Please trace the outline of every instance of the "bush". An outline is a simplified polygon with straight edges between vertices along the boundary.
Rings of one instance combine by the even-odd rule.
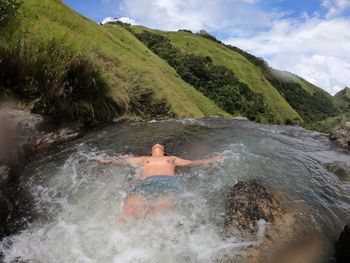
[[[3,26],[10,22],[15,16],[22,2],[17,0],[1,0],[0,3],[0,26]]]
[[[179,29],[178,32],[184,32],[192,34],[194,33],[190,30],[186,29]]]

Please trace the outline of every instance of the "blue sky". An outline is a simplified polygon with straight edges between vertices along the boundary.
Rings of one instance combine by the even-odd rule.
[[[62,0],[70,7],[82,14],[97,22],[103,21],[106,17],[119,18],[124,21],[165,30],[176,30],[184,28],[194,31],[204,29],[225,42],[239,47],[267,60],[271,66],[296,73],[333,94],[346,86],[350,86],[350,0],[211,0],[205,2],[201,0],[111,0]]]

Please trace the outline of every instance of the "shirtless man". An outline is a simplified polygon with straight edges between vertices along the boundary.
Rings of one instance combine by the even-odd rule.
[[[218,156],[210,159],[196,160],[196,161],[187,160],[174,156],[165,156],[164,146],[160,144],[155,144],[152,148],[151,156],[132,157],[124,156],[115,159],[107,160],[99,160],[101,164],[123,163],[123,162],[133,167],[143,169],[137,183],[136,183],[132,192],[124,203],[121,220],[126,221],[130,219],[134,219],[146,216],[147,214],[152,213],[170,208],[173,203],[173,193],[179,192],[185,188],[185,180],[180,176],[175,176],[175,167],[179,166],[182,167],[192,165],[208,165],[222,159],[223,158]]]

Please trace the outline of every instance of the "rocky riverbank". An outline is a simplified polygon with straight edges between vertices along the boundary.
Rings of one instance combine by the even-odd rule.
[[[330,140],[335,142],[341,146],[350,150],[350,122],[348,121],[341,124],[341,125],[334,128],[332,130],[329,136],[329,138]]]
[[[40,115],[34,114],[19,110],[11,109],[2,109],[0,112],[0,207],[0,239],[4,236],[13,233],[26,223],[22,219],[27,216],[28,211],[23,210],[23,203],[28,202],[22,192],[21,194],[20,180],[19,179],[28,157],[43,149],[55,144],[67,141],[77,137],[80,135],[79,129],[65,128],[55,126],[51,120]]]

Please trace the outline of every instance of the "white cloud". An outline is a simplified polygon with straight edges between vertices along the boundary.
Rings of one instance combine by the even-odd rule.
[[[109,22],[118,21],[114,18],[111,17],[107,17],[103,19],[101,23],[104,24],[108,23]]]
[[[134,20],[128,17],[123,17],[117,18],[107,17],[103,19],[101,23],[104,24],[108,23],[109,22],[120,21],[124,23],[128,23],[133,25],[137,25],[138,23]]]
[[[350,84],[350,30],[350,20],[345,18],[340,18],[329,20],[324,20],[318,17],[305,20],[279,20],[274,23],[270,30],[258,34],[252,37],[244,37],[231,39],[226,41],[227,42],[252,52],[257,55],[266,58],[273,67],[290,71],[303,77],[313,83],[325,89],[332,94]]]
[[[133,25],[137,25],[138,23],[134,20],[128,17],[121,17],[117,19],[119,20],[117,21],[120,21],[124,23],[128,23]]]
[[[271,21],[277,14],[260,11],[254,4],[260,0],[213,0],[209,1],[193,0],[156,0],[152,1],[144,0],[122,0],[120,4],[121,12],[136,20],[142,24],[151,27],[166,30],[190,29],[196,31],[203,29],[210,31],[220,31],[228,34],[233,33],[242,35],[247,34],[271,25]]]
[[[350,8],[350,1],[348,0],[323,0],[322,5],[323,7],[327,9],[327,11],[326,18],[329,19],[336,17],[340,15],[345,11]]]

